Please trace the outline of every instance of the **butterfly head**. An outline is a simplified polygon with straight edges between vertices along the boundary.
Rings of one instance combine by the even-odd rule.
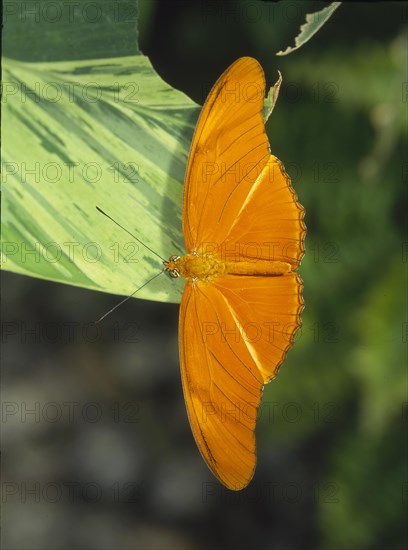
[[[179,267],[178,263],[179,265],[180,256],[174,255],[170,257],[168,261],[164,261],[163,263],[165,272],[172,278],[177,278],[180,276]]]

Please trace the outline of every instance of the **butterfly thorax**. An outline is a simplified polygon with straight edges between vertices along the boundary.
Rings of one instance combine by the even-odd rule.
[[[186,279],[191,280],[211,281],[213,278],[230,275],[252,275],[274,276],[285,275],[291,271],[291,267],[289,263],[279,261],[245,258],[235,261],[223,259],[214,254],[202,254],[192,253],[181,256],[172,256],[169,260],[164,262],[165,269],[171,277],[176,277],[180,276]]]

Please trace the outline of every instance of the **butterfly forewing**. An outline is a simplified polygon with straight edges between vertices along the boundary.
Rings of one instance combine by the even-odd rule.
[[[231,328],[235,331],[236,327],[235,320],[229,306],[216,288],[205,283],[199,283],[194,286],[188,283],[183,295],[180,312],[180,353],[183,388],[190,422],[194,436],[201,453],[212,471],[227,487],[237,490],[246,486],[252,477],[256,463],[254,431],[257,411],[261,397],[263,381],[259,371],[243,339],[225,333]]]
[[[241,58],[234,63],[220,78],[212,89],[201,112],[192,143],[186,175],[183,210],[183,231],[187,250],[192,251],[204,243],[222,242],[236,219],[242,206],[258,175],[270,157],[269,146],[262,119],[265,84],[263,70],[255,60],[250,58]]]

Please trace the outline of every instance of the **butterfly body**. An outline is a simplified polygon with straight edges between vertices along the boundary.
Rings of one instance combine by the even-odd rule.
[[[258,275],[269,276],[278,276],[288,274],[291,270],[291,265],[287,262],[250,259],[238,261],[224,260],[213,254],[206,254],[202,255],[194,253],[171,259],[164,263],[166,271],[173,273],[173,276],[180,276],[188,280],[197,281],[197,280],[210,282],[216,277],[231,275],[243,275],[254,276]]]

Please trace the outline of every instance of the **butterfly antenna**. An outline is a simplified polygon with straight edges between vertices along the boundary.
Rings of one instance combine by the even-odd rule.
[[[110,216],[97,206],[96,205],[96,209],[102,214],[112,221],[123,230],[126,232],[147,249],[154,254],[163,261],[165,261],[165,259],[163,258],[157,253],[144,243],[138,238],[128,230],[120,224]],[[130,297],[133,296],[132,294]]]
[[[132,294],[126,297],[98,319],[95,324],[99,323],[104,319],[116,309],[132,297],[144,287],[163,273],[164,269],[158,273],[151,278],[141,286],[135,290]],[[157,253],[128,230],[115,220],[109,215],[96,205],[97,210],[113,222],[119,227],[126,232],[133,238],[147,249],[154,254],[164,262],[166,260]]]
[[[132,297],[140,290],[164,272],[164,269],[157,274],[155,275],[141,286],[137,289],[130,295],[125,298],[103,315],[96,321],[95,320],[95,324],[99,323],[115,310],[124,303]]]

